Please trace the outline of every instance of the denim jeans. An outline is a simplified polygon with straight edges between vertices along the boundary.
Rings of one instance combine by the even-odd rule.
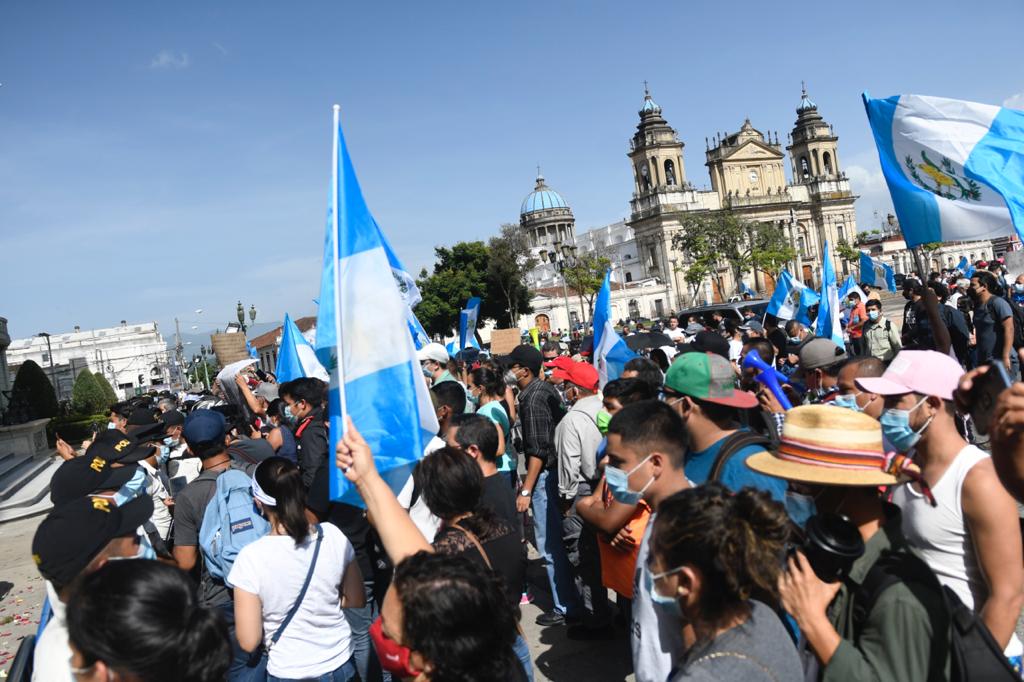
[[[612,612],[607,597],[607,588],[603,585],[600,561],[600,555],[595,531],[584,523],[583,519],[576,513],[576,502],[592,493],[592,486],[587,481],[579,481],[577,495],[572,508],[562,519],[563,538],[576,589],[580,597],[583,617],[586,627],[599,628],[609,625],[612,620]]]
[[[357,674],[355,666],[353,662],[353,658],[349,658],[345,663],[334,671],[314,677],[300,678],[284,678],[278,677],[268,674],[266,678],[268,682],[348,682],[355,679]]]
[[[230,601],[215,607],[221,612],[228,627],[230,641],[232,649],[232,659],[226,678],[230,682],[252,682],[265,679],[265,672],[266,658],[256,653],[251,654],[243,650],[237,641],[235,625],[234,602]]]
[[[351,661],[358,672],[361,682],[391,682],[390,672],[382,671],[379,660],[370,640],[368,630],[373,621],[379,613],[379,606],[374,599],[373,581],[364,581],[364,589],[366,597],[366,602],[364,606],[359,608],[346,608],[342,610],[351,630],[351,638],[353,655]]]
[[[513,646],[513,650],[523,666],[527,678],[529,682],[533,682],[533,666],[528,643],[522,634],[519,634]]]
[[[532,508],[534,519],[534,530],[537,549],[543,561],[551,590],[554,611],[566,615],[577,616],[580,608],[579,597],[576,592],[563,538],[561,514],[558,504],[558,475],[544,470],[539,475],[532,496]]]

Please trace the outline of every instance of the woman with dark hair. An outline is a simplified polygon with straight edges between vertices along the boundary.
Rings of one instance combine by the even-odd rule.
[[[515,615],[496,576],[465,557],[431,553],[422,551],[403,560],[396,568],[393,581],[384,602],[380,619],[371,627],[371,637],[381,659],[393,662],[385,667],[400,679],[414,679],[432,682],[522,681],[527,679],[512,649],[516,631]]]
[[[685,624],[682,636],[687,649],[672,681],[725,679],[752,682],[804,679],[800,660],[791,638],[777,614],[779,576],[789,535],[789,519],[782,505],[772,500],[768,493],[747,487],[734,494],[718,483],[709,483],[674,494],[659,504],[651,540],[650,568],[651,584],[639,587],[649,590],[655,605],[678,613]]]
[[[291,426],[286,409],[287,405],[283,399],[277,397],[269,403],[266,414],[270,423],[270,428],[265,437],[275,451],[275,454],[297,464],[297,450],[294,436],[291,431]]]
[[[356,676],[352,659],[351,630],[341,608],[364,606],[365,598],[362,577],[350,542],[338,528],[329,523],[310,525],[305,514],[306,491],[296,464],[280,457],[271,457],[259,463],[253,475],[252,490],[256,505],[271,524],[271,533],[240,549],[226,582],[233,587],[237,639],[243,649],[254,652],[264,641],[269,651],[267,661],[268,681],[313,679],[343,682]]]
[[[346,425],[345,434],[337,449],[337,465],[357,488],[378,531],[381,541],[393,564],[397,566],[418,552],[459,555],[477,564],[476,581],[483,575],[491,576],[504,598],[504,608],[512,615],[510,620],[509,647],[522,663],[517,670],[532,680],[532,665],[526,640],[516,633],[520,588],[525,577],[526,557],[517,532],[488,509],[481,508],[482,472],[472,458],[456,448],[444,447],[423,458],[414,471],[415,481],[429,510],[443,522],[431,546],[401,506],[390,488],[377,471],[369,447],[349,418]],[[487,677],[481,668],[481,675],[461,679],[519,679],[515,677]],[[377,648],[386,669],[392,662]],[[427,679],[460,679],[458,676],[436,678],[428,675]],[[388,613],[386,601],[382,613]],[[395,584],[400,580],[396,571]]]
[[[72,651],[71,666],[75,679],[92,681],[127,680],[142,682],[172,682],[180,680],[211,682],[223,680],[232,659],[227,627],[214,609],[199,606],[193,583],[179,569],[154,561],[110,561],[94,572],[84,576],[69,600],[67,611],[68,636]]]
[[[498,472],[509,480],[510,485],[515,487],[517,462],[515,450],[512,446],[511,431],[512,421],[503,405],[507,387],[502,373],[491,368],[482,366],[474,370],[469,376],[467,394],[476,407],[476,412],[486,417],[496,424],[501,435],[501,441],[499,445]]]

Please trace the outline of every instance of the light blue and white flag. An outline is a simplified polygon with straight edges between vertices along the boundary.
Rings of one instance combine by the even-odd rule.
[[[460,311],[459,351],[469,346],[479,348],[479,345],[475,338],[475,333],[481,302],[480,297],[471,297],[467,302],[466,307]]]
[[[844,341],[841,323],[841,308],[837,280],[828,240],[826,238],[822,259],[822,277],[818,315],[815,322],[815,335],[821,337],[830,339],[840,347],[844,347]]]
[[[933,242],[988,239],[1024,231],[1024,111],[952,99],[914,95],[904,95],[872,100],[865,92],[863,99],[879,153],[881,164],[906,243],[910,247]]]
[[[976,270],[975,264],[970,264],[963,273],[963,277],[969,279],[972,277]]]
[[[339,108],[335,105],[332,177],[315,349],[331,376],[328,396],[330,423],[330,499],[363,506],[360,496],[335,466],[334,449],[344,430],[344,416],[350,416],[372,450],[378,470],[395,493],[401,489],[430,439],[437,433],[438,424],[418,360],[409,321],[408,289],[402,291],[394,273],[396,259],[364,200],[345,142],[339,121]]]
[[[275,368],[275,374],[279,383],[283,383],[297,378],[312,377],[329,382],[330,376],[318,359],[313,348],[286,312],[283,326],[278,357]]]
[[[859,264],[860,272],[860,282],[871,286],[875,286],[880,288],[884,285],[890,292],[896,292],[895,275],[892,267],[876,259],[872,259],[868,253],[861,251]]]
[[[962,256],[956,268],[960,273],[966,272],[969,266],[969,263],[966,256]]]
[[[781,320],[796,320],[806,325],[811,325],[808,309],[819,302],[819,296],[808,287],[794,279],[787,269],[783,269],[776,281],[776,286],[768,305],[765,311]]]
[[[246,350],[250,358],[258,359],[258,354],[255,348],[252,347],[248,339],[246,341]]]
[[[867,296],[851,273],[839,288],[839,299],[842,301],[846,299],[852,291],[858,294],[862,303],[867,300]]]
[[[741,279],[739,286],[739,293],[742,295],[750,295],[752,298],[756,296],[755,292],[743,281]]]
[[[599,387],[603,388],[607,382],[618,378],[624,369],[625,364],[637,356],[614,329],[611,312],[611,269],[606,271],[602,286],[596,298],[592,322],[594,331],[592,361],[599,373]]]

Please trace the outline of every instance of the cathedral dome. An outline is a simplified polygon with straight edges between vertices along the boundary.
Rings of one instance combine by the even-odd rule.
[[[538,175],[536,181],[536,188],[524,200],[521,207],[521,216],[537,211],[559,208],[564,209],[569,209],[568,205],[559,193],[547,187],[545,183],[543,175]]]

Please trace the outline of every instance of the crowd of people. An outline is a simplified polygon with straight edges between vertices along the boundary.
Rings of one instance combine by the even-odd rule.
[[[534,679],[534,661],[521,619],[523,603],[543,604],[536,626],[565,629],[571,639],[629,640],[637,682],[697,680],[917,680],[1020,679],[1023,648],[1014,631],[1024,603],[1023,528],[1015,501],[1024,500],[1024,391],[1018,358],[1024,275],[1011,287],[1000,270],[977,269],[968,280],[945,273],[905,281],[903,321],[889,320],[877,293],[851,292],[843,345],[814,335],[809,325],[774,318],[670,317],[660,330],[672,343],[646,350],[603,387],[588,348],[551,338],[498,356],[470,349],[453,357],[435,342],[417,351],[440,427],[402,489],[394,490],[380,465],[389,453],[373,453],[351,420],[331,453],[324,382],[308,377],[282,383],[250,368],[212,396],[145,396],[111,406],[108,425],[79,447],[58,440],[62,464],[51,481],[52,511],[40,524],[31,547],[53,611],[35,643],[32,680],[69,680],[420,680],[433,682]],[[332,501],[330,482],[336,470],[353,484],[363,506]],[[542,583],[530,583],[527,572],[530,545],[544,569]],[[992,382],[1001,369],[1011,378],[1008,386]]]

